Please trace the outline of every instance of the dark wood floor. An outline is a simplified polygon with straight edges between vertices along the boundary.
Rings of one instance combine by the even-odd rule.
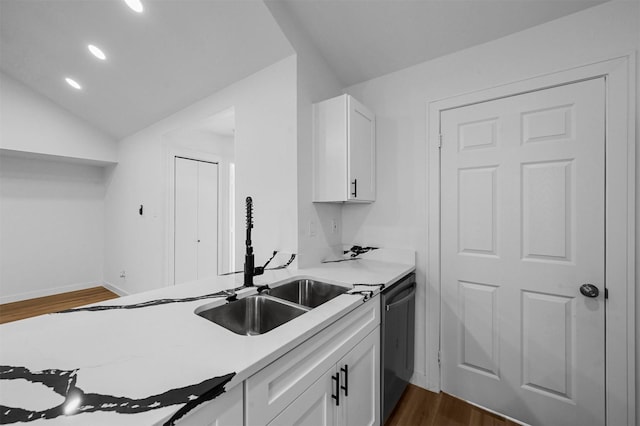
[[[413,385],[409,385],[385,426],[514,426],[518,424],[483,410],[454,397],[444,393],[437,394]],[[88,289],[0,305],[0,324],[80,306],[101,301],[117,298],[116,294],[102,287],[97,287]]]
[[[445,393],[434,393],[410,384],[393,412],[384,426],[515,426],[519,425],[502,417],[488,412],[459,399]]]
[[[63,310],[111,299],[119,297],[118,295],[102,287],[95,287],[93,288],[26,300],[0,305],[0,324]]]

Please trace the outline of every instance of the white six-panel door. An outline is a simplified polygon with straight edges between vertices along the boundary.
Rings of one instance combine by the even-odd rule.
[[[441,200],[442,388],[446,392],[531,424],[550,425],[603,425],[605,417],[604,301],[605,111],[605,82],[600,78],[443,111],[441,115]],[[597,285],[600,295],[591,299],[580,294],[580,286],[586,283]]]
[[[216,276],[218,259],[218,164],[183,158],[175,157],[175,193],[174,280],[174,284]]]

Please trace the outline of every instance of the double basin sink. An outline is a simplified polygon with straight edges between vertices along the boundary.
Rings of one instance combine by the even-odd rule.
[[[348,288],[322,282],[306,279],[298,279],[267,290],[260,294],[254,295],[212,308],[203,305],[195,310],[196,314],[225,328],[237,334],[249,336],[263,334],[348,291]]]

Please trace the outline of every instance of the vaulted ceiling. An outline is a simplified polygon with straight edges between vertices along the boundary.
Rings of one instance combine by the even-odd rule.
[[[129,9],[122,0],[0,0],[0,70],[11,76],[112,136],[119,138],[129,135],[245,77],[295,53],[262,1],[168,0],[142,1],[146,9],[139,14]],[[90,42],[104,50],[108,60],[102,62],[92,56],[86,48]],[[82,85],[82,91],[74,90],[64,81],[68,75]]]
[[[117,139],[131,134],[261,69],[295,53],[262,0],[142,0],[146,10],[139,14],[129,9],[122,0],[0,0],[0,70]],[[282,3],[294,23],[317,47],[344,86],[365,81],[443,55],[489,41],[598,4],[604,0],[267,0]],[[89,43],[99,45],[108,57],[106,61],[98,61],[86,50]],[[84,88],[79,91],[69,88],[64,77],[75,78]]]
[[[607,0],[388,0],[317,0],[313,1],[287,0],[266,0],[285,2],[297,24],[307,32],[311,40],[319,49],[342,83],[346,86],[365,81],[441,56],[502,37],[602,3]]]

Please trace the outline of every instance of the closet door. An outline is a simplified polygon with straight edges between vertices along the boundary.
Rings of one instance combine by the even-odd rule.
[[[442,376],[443,391],[527,423],[537,425],[605,425],[605,419],[605,140],[605,80],[599,78],[483,102],[444,111],[441,116],[442,149],[441,158]]]
[[[174,283],[176,284],[197,279],[198,265],[198,249],[197,245],[198,233],[198,161],[175,157],[175,236],[174,241],[175,249]]]
[[[214,163],[202,162],[198,162],[198,202],[197,215],[198,219],[197,250],[197,279],[209,278],[217,275],[218,269],[218,165]]]
[[[214,163],[175,157],[175,196],[174,213],[175,217],[174,254],[174,283],[179,284],[184,282],[216,276],[218,271],[218,165]]]

